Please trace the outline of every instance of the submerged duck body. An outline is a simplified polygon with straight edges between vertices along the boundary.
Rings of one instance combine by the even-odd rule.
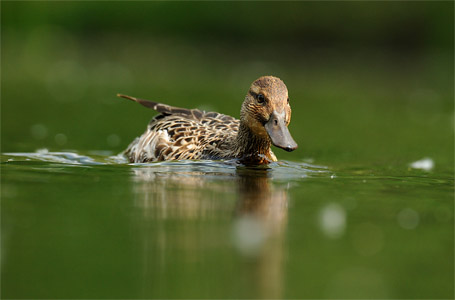
[[[119,94],[118,96],[132,100],[139,103],[160,113],[151,120],[144,134],[134,140],[124,152],[130,162],[138,163],[171,160],[190,159],[237,159],[246,164],[266,164],[277,160],[271,149],[271,144],[289,151],[295,150],[297,145],[291,136],[287,127],[290,121],[291,113],[287,88],[281,79],[271,76],[264,76],[253,82],[242,105],[240,121],[230,116],[215,112],[207,112],[196,109],[189,109],[179,108],[155,102]]]

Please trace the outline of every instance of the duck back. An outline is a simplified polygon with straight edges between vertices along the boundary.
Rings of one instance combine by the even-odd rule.
[[[130,162],[138,163],[169,160],[190,159],[219,159],[234,158],[235,141],[239,128],[239,120],[227,115],[215,112],[207,112],[196,109],[188,109],[175,107],[160,103],[123,95],[118,95],[137,102],[160,113],[150,121],[144,134],[134,140],[128,147],[125,153]]]

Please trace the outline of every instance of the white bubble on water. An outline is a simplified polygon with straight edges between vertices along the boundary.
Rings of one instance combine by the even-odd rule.
[[[321,229],[327,237],[332,238],[339,238],[344,234],[346,225],[346,213],[344,208],[340,205],[336,203],[330,203],[321,209],[319,216],[319,224]]]
[[[267,236],[267,232],[264,226],[265,224],[258,219],[251,216],[246,216],[238,219],[234,222],[232,233],[232,237],[233,243],[236,249],[241,253],[246,256],[255,256],[259,253],[263,246],[266,240]]]
[[[425,171],[429,171],[433,169],[434,167],[434,161],[430,158],[423,158],[423,159],[413,162],[410,165],[411,168],[425,170]]]
[[[46,148],[40,148],[42,149],[38,149],[37,148],[36,153],[41,155],[44,154],[48,154],[49,152],[50,151]]]
[[[411,229],[415,229],[418,225],[420,220],[419,215],[416,211],[410,208],[406,208],[402,210],[397,214],[397,221],[398,223],[402,228],[410,230]]]

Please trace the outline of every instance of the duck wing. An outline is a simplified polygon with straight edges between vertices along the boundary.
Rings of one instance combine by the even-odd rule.
[[[188,109],[175,107],[160,103],[120,94],[117,96],[125,98],[157,111],[159,114],[150,121],[144,134],[132,142],[125,153],[131,162],[144,162],[181,159],[219,159],[225,157],[233,158],[232,149],[239,127],[239,120],[227,115],[222,114],[215,112],[207,112],[196,109]]]
[[[209,118],[214,118],[226,122],[232,122],[236,123],[239,121],[234,118],[230,116],[215,112],[208,112],[202,111],[198,109],[189,109],[176,107],[152,101],[121,94],[117,94],[117,96],[136,102],[146,107],[154,110],[162,114],[163,116],[176,115],[184,116],[188,118],[201,121],[202,119]]]

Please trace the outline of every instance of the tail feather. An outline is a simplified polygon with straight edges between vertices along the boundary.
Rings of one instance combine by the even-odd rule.
[[[135,102],[139,103],[144,106],[166,115],[176,114],[194,118],[199,120],[205,112],[203,112],[197,109],[190,109],[175,107],[160,103],[125,95],[121,94],[117,94],[118,97],[120,97],[131,100]]]
[[[139,103],[144,106],[152,109],[157,110],[157,107],[160,103],[155,102],[148,100],[137,98],[130,96],[121,94],[117,94],[118,97],[120,97],[131,100],[135,102]]]

